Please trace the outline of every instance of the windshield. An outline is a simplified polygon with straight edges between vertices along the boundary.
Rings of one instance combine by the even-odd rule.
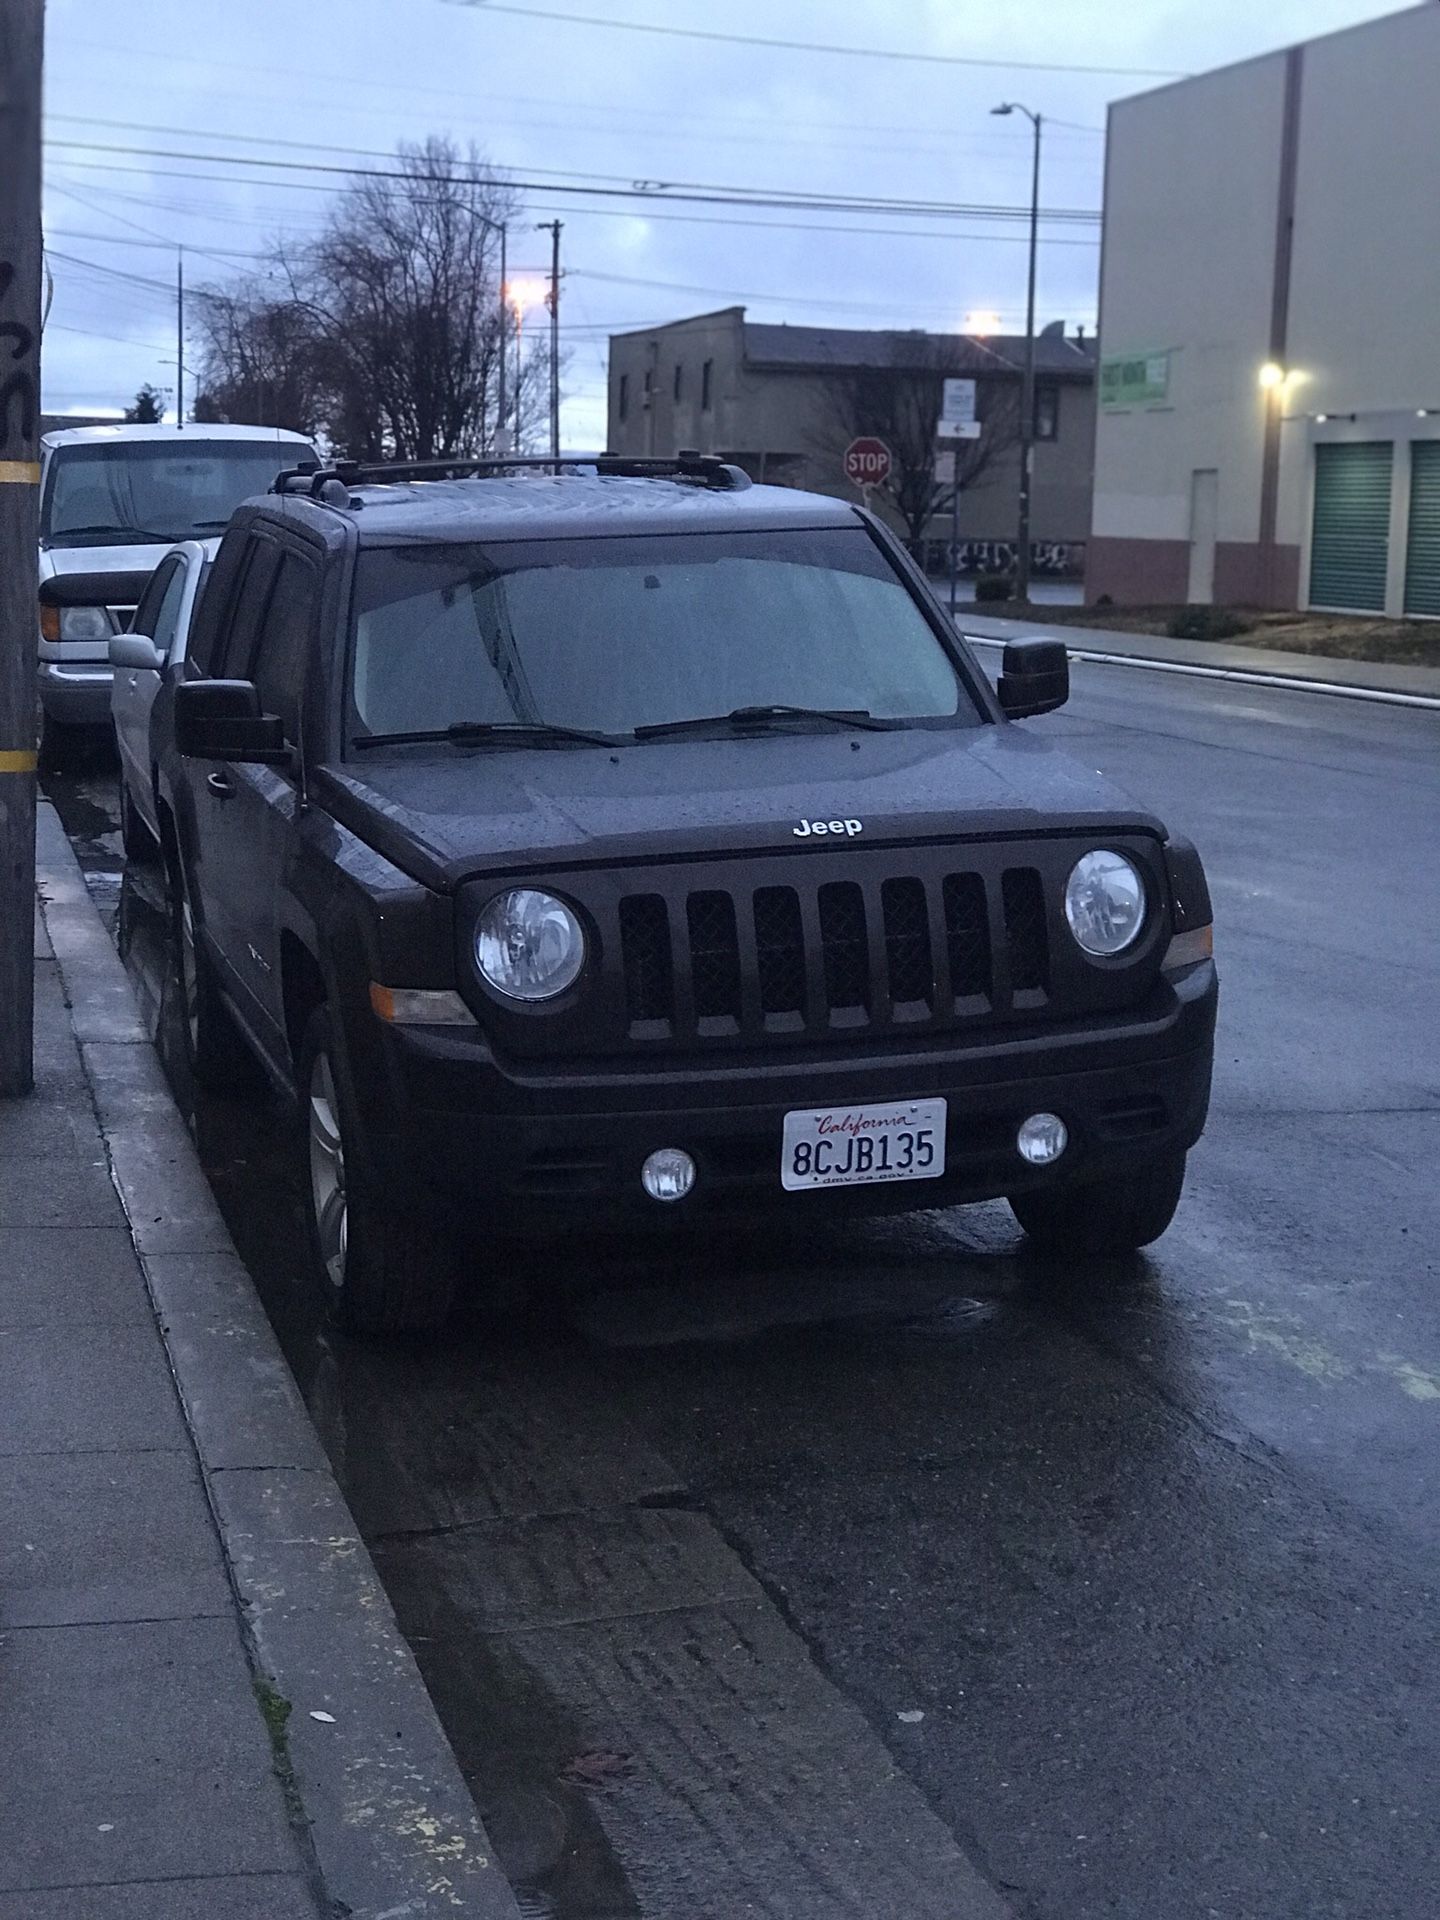
[[[268,490],[280,469],[314,457],[312,448],[294,441],[215,441],[178,433],[173,441],[137,441],[61,447],[52,455],[40,537],[50,545],[94,545],[158,542],[168,544],[221,532],[240,501]]]
[[[443,730],[458,723],[524,723],[586,729],[617,737],[670,722],[725,716],[740,708],[787,706],[859,712],[880,718],[975,723],[980,719],[936,631],[873,539],[858,528],[369,549],[359,555],[355,600],[351,727],[353,736]]]

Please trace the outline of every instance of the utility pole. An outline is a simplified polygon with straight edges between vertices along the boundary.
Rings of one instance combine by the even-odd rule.
[[[0,9],[0,281],[0,1096],[21,1096],[33,1088],[37,617],[41,286],[41,109],[44,0],[5,0]]]
[[[1019,552],[1017,557],[1016,594],[1021,603],[1028,602],[1030,589],[1032,468],[1035,419],[1035,322],[1037,247],[1042,117],[1037,112],[1033,116],[1033,156],[1031,208],[1030,212],[1026,355],[1022,402],[1021,471],[1019,505]]]
[[[550,354],[549,377],[550,449],[552,458],[558,461],[560,452],[559,314],[560,286],[560,239],[563,223],[557,219],[549,223],[539,223],[537,230],[550,231],[552,238],[552,258],[549,290],[546,301],[550,317]]]
[[[177,251],[177,389],[176,396],[177,430],[183,430],[185,361],[183,246],[178,246]]]
[[[993,115],[1006,116],[1019,112],[1031,121],[1033,133],[1032,193],[1030,209],[1026,349],[1021,406],[1020,439],[1021,468],[1020,472],[1016,580],[1016,595],[1021,601],[1028,600],[1030,581],[1030,529],[1035,400],[1035,318],[1042,125],[1042,115],[1017,102],[1004,102],[991,109]]]
[[[498,340],[499,354],[497,392],[497,416],[494,450],[497,456],[511,450],[506,440],[507,398],[507,370],[509,315],[507,278],[508,229],[504,223],[499,223],[500,262],[499,285],[499,312],[500,328]]]

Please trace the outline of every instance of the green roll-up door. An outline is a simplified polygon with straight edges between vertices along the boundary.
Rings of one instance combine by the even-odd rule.
[[[1440,441],[1414,441],[1411,446],[1412,465],[1405,594],[1406,613],[1440,616]]]
[[[1382,612],[1385,604],[1393,453],[1391,441],[1317,444],[1309,600],[1314,607]]]

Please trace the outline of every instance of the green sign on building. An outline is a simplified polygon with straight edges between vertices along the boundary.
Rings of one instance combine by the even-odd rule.
[[[1110,409],[1168,404],[1170,351],[1161,351],[1105,356],[1100,365],[1100,405]]]

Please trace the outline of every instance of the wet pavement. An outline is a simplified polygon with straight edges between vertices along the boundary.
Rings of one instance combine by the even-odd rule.
[[[1437,1583],[1440,1579],[1440,959],[1440,723],[1426,714],[1095,667],[1078,669],[1072,707],[1039,723],[1196,838],[1211,870],[1223,986],[1215,1106],[1176,1225],[1146,1259],[1052,1275],[1030,1262],[1003,1206],[810,1232],[740,1231],[665,1247],[601,1240],[488,1247],[482,1258],[523,1263],[543,1281],[541,1309],[499,1332],[473,1313],[437,1342],[368,1343],[325,1333],[295,1276],[299,1220],[285,1118],[273,1101],[188,1103],[212,1183],[277,1328],[526,1912],[569,1919],[1000,1915],[1105,1920],[1412,1920],[1440,1909]],[[174,999],[158,875],[120,876],[112,768],[98,758],[51,788],[141,989],[175,1076]]]

